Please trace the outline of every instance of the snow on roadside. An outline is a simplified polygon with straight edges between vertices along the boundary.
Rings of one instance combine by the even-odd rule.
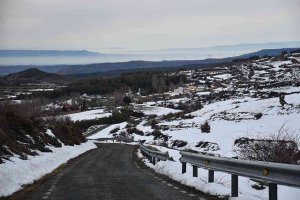
[[[232,175],[220,172],[215,172],[215,182],[211,183],[208,183],[208,171],[204,169],[198,168],[198,177],[192,177],[192,166],[189,164],[187,164],[187,171],[185,174],[181,174],[181,164],[179,160],[180,155],[178,150],[170,149],[164,147],[158,146],[154,147],[158,149],[163,152],[168,151],[170,156],[175,160],[173,161],[160,161],[155,165],[151,164],[148,160],[144,159],[145,164],[156,172],[167,176],[185,185],[196,188],[197,190],[214,195],[221,196],[230,196],[231,192],[231,176]],[[256,200],[261,200],[268,199],[268,187],[262,190],[257,190],[251,187],[256,183],[245,177],[239,177],[239,196],[228,198],[230,199],[249,200],[247,199]],[[298,200],[300,194],[300,190],[296,188],[278,185],[278,199]],[[140,151],[138,151],[138,156],[142,158]]]
[[[46,153],[42,152],[38,152],[40,156],[28,156],[28,160],[23,160],[16,157],[12,157],[10,161],[0,164],[0,196],[6,196],[10,195],[19,190],[22,189],[22,185],[29,184],[33,183],[36,180],[51,172],[62,164],[75,157],[89,150],[93,149],[98,147],[92,142],[88,141],[88,142],[73,146],[63,146],[60,148],[48,147],[54,152]]]
[[[111,138],[112,136],[113,135],[109,132],[112,130],[118,128],[121,130],[124,129],[127,124],[127,122],[122,122],[124,123],[114,124],[92,135],[86,138],[91,139],[106,138]]]
[[[94,110],[91,110],[77,113],[65,115],[71,118],[71,120],[76,121],[85,120],[89,120],[99,118],[107,117],[111,116],[111,113],[108,113],[103,110],[105,109],[98,109]]]

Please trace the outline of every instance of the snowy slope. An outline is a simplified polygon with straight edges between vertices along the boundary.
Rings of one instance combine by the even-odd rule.
[[[28,160],[23,160],[16,157],[12,157],[10,161],[6,161],[6,162],[0,165],[0,196],[6,196],[10,195],[19,190],[22,189],[22,185],[30,184],[34,181],[38,179],[51,172],[62,164],[67,162],[68,160],[77,156],[89,150],[96,148],[96,145],[93,143],[88,141],[88,142],[73,146],[64,146],[60,148],[48,147],[54,152],[46,153],[38,152],[39,156],[28,156]]]

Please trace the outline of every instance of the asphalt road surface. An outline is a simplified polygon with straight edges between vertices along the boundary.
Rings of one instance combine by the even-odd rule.
[[[167,179],[136,163],[132,156],[133,146],[122,144],[100,144],[98,149],[92,151],[61,172],[43,183],[22,199],[41,200],[45,199],[58,200],[194,200],[217,199],[212,197],[186,189],[173,182],[169,182]]]

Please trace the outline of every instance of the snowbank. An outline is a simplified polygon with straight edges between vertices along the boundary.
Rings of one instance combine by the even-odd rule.
[[[85,120],[89,120],[93,119],[106,117],[111,116],[111,113],[107,113],[103,110],[105,109],[95,109],[97,110],[93,110],[82,112],[71,114],[65,115],[71,118],[71,120],[76,121]]]
[[[156,106],[151,106],[144,104],[136,104],[135,106],[135,110],[136,109],[142,112],[146,115],[155,115],[159,116],[164,115],[171,113],[176,113],[181,112],[181,110],[177,110],[169,108]]]
[[[28,156],[28,160],[22,160],[12,156],[11,161],[7,161],[0,165],[0,196],[6,196],[10,195],[19,190],[22,189],[22,185],[29,184],[33,183],[33,181],[38,179],[51,172],[62,164],[67,162],[68,160],[77,156],[89,150],[93,149],[97,147],[94,143],[89,141],[80,145],[72,146],[64,146],[60,148],[49,147],[53,152],[49,153],[45,153],[39,152],[39,156]]]

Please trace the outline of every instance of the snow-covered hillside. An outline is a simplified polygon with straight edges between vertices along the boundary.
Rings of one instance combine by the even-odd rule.
[[[175,162],[170,161],[160,162],[155,166],[147,164],[158,172],[165,174],[176,180],[205,192],[221,195],[230,195],[230,176],[222,173],[217,173],[217,182],[207,184],[207,171],[199,169],[200,178],[192,178],[191,169],[187,174],[181,175],[181,166],[179,160],[179,150],[191,150],[209,153],[219,156],[228,157],[240,156],[236,153],[236,140],[242,138],[256,139],[267,138],[282,131],[296,136],[300,136],[300,60],[298,54],[279,57],[257,59],[209,69],[192,70],[180,72],[186,75],[190,82],[184,89],[178,89],[165,94],[170,96],[170,100],[151,102],[147,102],[143,104],[133,104],[134,109],[145,112],[146,117],[131,119],[124,123],[110,126],[89,138],[94,139],[101,137],[111,137],[117,134],[124,134],[133,135],[135,139],[146,140],[145,144],[154,145],[164,151],[169,151]],[[258,191],[250,187],[256,183],[246,178],[241,178],[239,199],[268,199],[268,189]],[[294,199],[300,195],[300,190],[286,187],[280,185],[279,192],[280,199]],[[208,133],[201,131],[201,126],[207,121],[211,129]],[[199,100],[204,108],[198,109]]]

